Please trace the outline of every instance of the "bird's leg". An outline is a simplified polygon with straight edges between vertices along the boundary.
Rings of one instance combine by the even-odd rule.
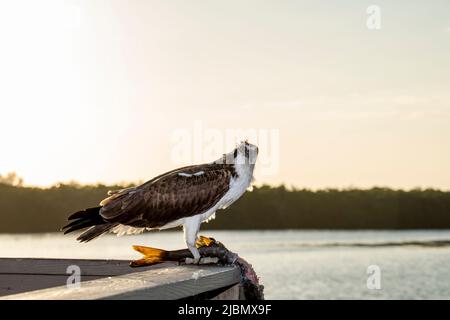
[[[189,264],[204,264],[217,263],[219,259],[215,258],[207,257],[201,258],[198,248],[205,246],[208,246],[215,241],[208,238],[202,236],[198,239],[198,233],[201,222],[201,218],[199,216],[195,216],[188,219],[184,225],[184,233],[186,244],[193,256],[193,258],[185,258],[184,263]]]
[[[199,252],[195,245],[188,244],[188,248],[191,252],[194,258],[190,258],[190,257],[185,258],[185,263],[188,264],[199,264],[201,259],[200,253]]]
[[[186,244],[188,248],[191,252],[194,258],[186,258],[184,263],[191,264],[198,264],[201,257],[199,252],[196,246],[197,236],[201,222],[200,218],[195,216],[188,219],[184,225],[184,236]]]

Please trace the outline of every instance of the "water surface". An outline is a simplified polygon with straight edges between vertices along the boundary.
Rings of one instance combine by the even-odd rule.
[[[253,265],[265,288],[265,294],[267,299],[450,299],[450,230],[434,231],[324,231],[279,230],[275,231],[209,231],[200,233],[221,240],[230,250],[238,253]],[[118,237],[114,235],[107,235],[88,243],[82,244],[75,242],[75,236],[58,234],[0,235],[0,257],[9,257],[94,258],[99,259],[137,259],[139,254],[131,250],[131,245],[137,244],[170,249],[184,248],[182,231],[165,231],[148,233],[141,235]],[[367,289],[367,268],[371,265],[378,265],[381,271],[381,290]]]

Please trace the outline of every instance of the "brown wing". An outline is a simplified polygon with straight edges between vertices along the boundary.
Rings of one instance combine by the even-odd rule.
[[[191,166],[174,170],[153,179],[140,186],[119,191],[103,201],[100,214],[107,222],[129,225],[135,227],[147,227],[151,228],[160,227],[172,221],[202,213],[217,203],[229,189],[230,178],[236,175],[233,165],[225,164],[207,164],[203,165]]]

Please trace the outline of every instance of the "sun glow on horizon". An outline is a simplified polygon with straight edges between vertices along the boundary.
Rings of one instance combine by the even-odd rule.
[[[223,3],[203,1],[189,5],[178,0],[171,4],[161,1],[41,0],[0,1],[0,134],[1,140],[0,175],[13,171],[24,178],[26,185],[49,186],[59,182],[99,183],[112,184],[128,181],[145,181],[178,165],[171,159],[174,132],[181,129],[191,131],[200,120],[205,129],[225,134],[226,130],[261,128],[279,130],[279,167],[274,175],[256,175],[257,184],[282,184],[314,188],[355,186],[359,187],[386,186],[397,188],[432,187],[450,189],[450,92],[450,40],[448,30],[449,3],[396,2],[378,1],[383,13],[383,25],[379,31],[368,31],[365,24],[366,6],[356,1],[341,9],[319,1],[314,5],[299,1],[261,3],[257,1]],[[211,148],[211,138],[206,136],[202,143],[204,148]]]

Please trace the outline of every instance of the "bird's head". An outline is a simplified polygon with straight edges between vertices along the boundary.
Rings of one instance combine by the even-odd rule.
[[[243,141],[237,146],[233,152],[233,163],[238,164],[246,164],[255,165],[259,151],[257,146],[249,143],[247,141]]]
[[[251,144],[246,141],[244,141],[239,144],[230,152],[225,154],[220,158],[213,162],[217,164],[227,164],[248,165],[254,167],[257,159],[258,151],[258,146]]]

